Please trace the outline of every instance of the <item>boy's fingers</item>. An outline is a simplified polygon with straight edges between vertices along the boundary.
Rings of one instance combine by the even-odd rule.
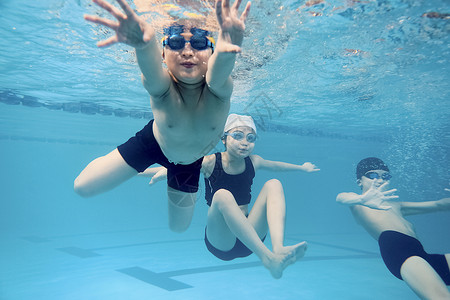
[[[217,0],[219,1],[216,1],[216,16],[219,24],[222,24],[223,23],[222,10],[222,4],[221,6],[222,1],[221,0]]]
[[[97,45],[99,47],[107,47],[118,42],[117,36],[113,36],[105,40],[98,42]]]
[[[246,8],[245,9],[241,15],[240,20],[243,22],[245,22],[249,13],[251,4],[251,2],[247,2]]]
[[[95,3],[106,10],[114,16],[115,18],[120,19],[125,19],[126,17],[121,11],[109,3],[105,1],[101,0],[93,0],[94,4]]]
[[[115,30],[117,29],[118,25],[116,22],[106,19],[97,17],[97,16],[88,15],[84,15],[84,19],[91,22],[98,24],[103,25],[112,29]]]
[[[379,188],[380,190],[384,189],[384,187],[389,183],[387,182],[383,183],[382,186],[381,184]],[[375,183],[375,180],[374,181]]]
[[[389,190],[382,193],[385,194],[385,195],[393,193],[397,191],[397,189],[393,189]]]
[[[239,7],[242,1],[243,0],[236,0],[232,6],[232,9],[237,10],[238,10]]]
[[[131,16],[135,14],[134,13],[133,9],[129,6],[127,2],[123,0],[116,0],[121,7],[123,9],[127,16]]]
[[[229,15],[230,6],[229,5],[229,0],[225,0],[221,1],[222,3],[222,9],[224,14]]]

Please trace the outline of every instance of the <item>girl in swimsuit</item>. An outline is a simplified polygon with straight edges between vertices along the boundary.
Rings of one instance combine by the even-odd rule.
[[[256,170],[263,169],[277,171],[292,171],[299,170],[309,172],[320,171],[311,163],[307,162],[301,165],[266,160],[259,156],[252,154],[255,144],[257,130],[252,118],[248,116],[230,114],[227,120],[222,141],[227,151],[210,155],[204,157],[201,170],[205,178],[206,200],[209,207],[205,232],[205,242],[208,249],[215,256],[223,260],[231,260],[238,257],[245,257],[253,253],[259,257],[263,264],[271,273],[274,278],[280,278],[285,268],[289,265],[294,263],[303,256],[307,248],[307,242],[302,242],[294,245],[284,246],[285,211],[286,213],[284,192],[281,182],[276,179],[269,180],[264,184],[250,211],[249,206],[251,198],[251,187]],[[146,170],[142,175],[153,176],[150,185],[165,177],[165,168],[152,168]],[[273,250],[269,250],[263,242],[269,230]]]

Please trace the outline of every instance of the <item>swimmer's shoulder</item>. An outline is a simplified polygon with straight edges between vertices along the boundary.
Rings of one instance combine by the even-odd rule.
[[[205,178],[209,178],[212,173],[214,169],[216,160],[216,155],[214,154],[210,154],[212,155],[207,155],[203,157],[201,172],[204,174]]]

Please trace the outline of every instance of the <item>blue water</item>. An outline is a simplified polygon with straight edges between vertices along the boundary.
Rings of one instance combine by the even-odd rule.
[[[448,195],[450,155],[450,42],[450,20],[421,17],[426,12],[450,13],[449,1],[328,1],[309,7],[302,1],[254,1],[246,38],[233,75],[235,83],[231,112],[252,114],[261,133],[254,152],[268,159],[299,163],[309,161],[318,165],[322,171],[313,174],[260,172],[255,179],[254,197],[267,179],[275,177],[282,181],[286,194],[288,214],[286,228],[287,244],[306,239],[310,247],[304,260],[287,269],[284,278],[275,282],[259,264],[255,256],[228,263],[218,261],[206,251],[202,240],[206,213],[204,199],[200,195],[191,229],[180,236],[167,229],[167,206],[164,183],[150,188],[144,178],[134,178],[112,191],[90,199],[82,199],[73,192],[73,180],[91,159],[107,153],[143,127],[152,116],[148,96],[142,86],[132,52],[125,45],[98,50],[94,43],[109,33],[84,22],[81,15],[96,10],[88,1],[46,1],[2,0],[0,4],[0,151],[1,181],[0,214],[0,299],[211,299],[211,294],[218,299],[415,299],[414,293],[387,271],[378,255],[376,244],[354,221],[348,209],[335,203],[336,194],[343,191],[357,191],[354,172],[357,161],[368,156],[378,156],[389,164],[400,199],[411,201],[436,200]],[[444,253],[450,250],[449,212],[410,217],[427,251]],[[181,288],[169,291],[152,279],[145,282],[121,271],[139,267],[182,282]],[[180,284],[169,280],[170,287]]]

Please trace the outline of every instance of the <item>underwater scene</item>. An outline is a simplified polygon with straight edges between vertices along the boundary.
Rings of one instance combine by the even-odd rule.
[[[96,3],[88,0],[1,0],[0,7],[2,13],[0,53],[0,182],[2,189],[0,200],[0,300],[46,299],[354,299],[419,299],[420,292],[394,276],[386,266],[377,239],[349,205],[335,201],[340,193],[363,194],[368,176],[357,177],[358,162],[367,157],[379,157],[389,168],[393,202],[407,201],[413,203],[450,198],[450,2],[415,0],[253,0],[246,20],[242,44],[231,74],[233,85],[229,112],[252,117],[257,130],[253,153],[267,160],[300,165],[309,162],[321,171],[281,172],[265,169],[256,172],[251,189],[250,209],[270,179],[282,184],[286,207],[284,245],[293,245],[306,240],[307,250],[285,269],[281,278],[275,280],[258,254],[226,261],[215,257],[205,245],[205,227],[210,214],[205,198],[207,187],[201,174],[190,227],[181,233],[170,230],[167,185],[165,181],[149,185],[150,177],[135,176],[112,189],[91,197],[82,197],[74,191],[74,181],[91,161],[107,154],[136,134],[159,113],[150,107],[150,97],[142,82],[140,69],[133,47],[120,43],[104,48],[97,47],[97,42],[114,36],[114,29],[83,20],[84,14],[114,19]],[[165,35],[163,29],[178,20],[192,19],[211,32],[218,46],[221,42],[215,11],[215,0],[126,0],[141,19],[154,26],[158,46]],[[447,203],[424,214],[411,210],[407,225],[429,254],[450,254],[450,207]],[[231,151],[217,138],[208,153]],[[273,241],[269,232],[263,244],[271,251]],[[239,15],[244,11],[246,1],[241,1]],[[119,1],[108,0],[120,11]]]

